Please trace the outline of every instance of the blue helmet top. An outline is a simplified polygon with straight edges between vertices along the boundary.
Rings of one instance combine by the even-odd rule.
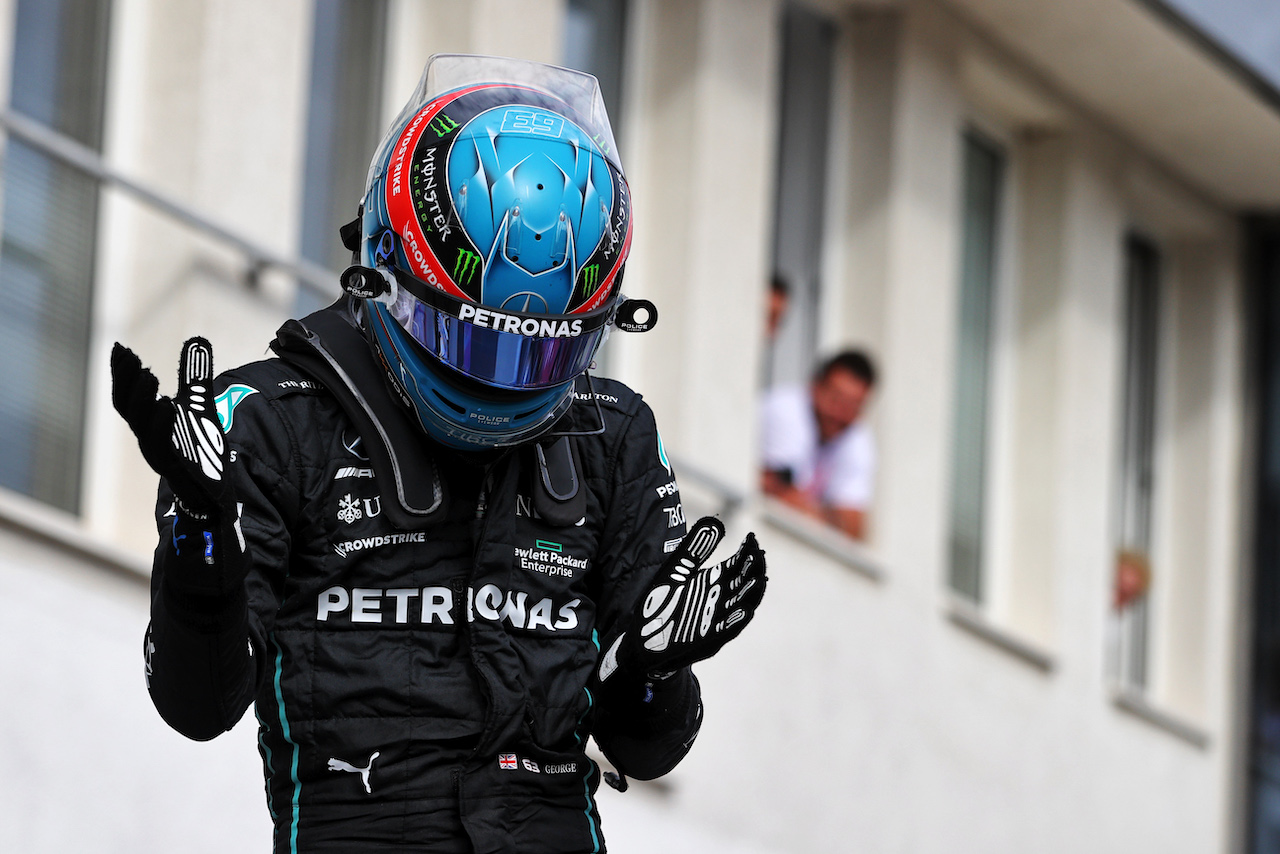
[[[622,273],[631,238],[630,198],[595,80],[590,75],[525,61],[449,55],[433,57],[414,95],[383,140],[371,165],[363,208],[361,261],[381,272],[391,292],[367,302],[369,336],[395,386],[429,435],[452,447],[475,449],[527,442],[549,429],[572,401],[573,380],[587,369],[607,332],[619,299]]]

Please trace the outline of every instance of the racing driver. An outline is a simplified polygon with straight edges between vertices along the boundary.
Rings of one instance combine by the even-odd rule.
[[[584,751],[590,736],[617,771],[613,785],[665,775],[687,754],[702,720],[701,691],[689,665],[712,656],[748,624],[765,590],[765,557],[751,534],[727,560],[708,562],[725,529],[712,517],[686,528],[676,482],[649,407],[625,385],[587,373],[610,328],[644,332],[657,317],[651,303],[624,298],[620,289],[631,238],[631,200],[596,82],[590,75],[525,61],[457,55],[436,55],[372,159],[359,216],[341,234],[353,256],[336,303],[279,329],[270,358],[215,376],[209,341],[193,337],[182,347],[176,396],[158,396],[158,381],[133,352],[117,343],[112,355],[113,401],[160,480],[146,673],[153,703],[167,724],[192,739],[211,739],[232,727],[255,704],[276,852],[572,853],[605,851],[595,799],[602,773]]]

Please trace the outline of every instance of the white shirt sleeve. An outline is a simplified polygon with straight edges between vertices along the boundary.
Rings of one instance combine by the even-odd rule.
[[[799,387],[772,388],[765,396],[760,407],[761,423],[761,457],[763,467],[770,470],[790,469],[797,483],[806,482],[812,471],[816,431],[806,389]]]
[[[831,475],[826,485],[824,499],[833,506],[864,510],[868,509],[873,501],[877,460],[877,453],[873,435],[869,427],[861,422],[855,422],[837,442]]]

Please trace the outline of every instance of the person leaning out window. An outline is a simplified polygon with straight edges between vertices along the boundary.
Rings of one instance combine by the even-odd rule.
[[[870,357],[860,350],[844,350],[821,363],[807,386],[780,387],[769,390],[762,403],[762,491],[806,514],[830,524],[850,536],[863,540],[867,534],[867,516],[873,495],[876,464],[876,448],[871,429],[862,417],[876,383],[876,369]]]

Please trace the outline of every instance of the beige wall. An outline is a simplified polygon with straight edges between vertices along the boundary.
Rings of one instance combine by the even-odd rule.
[[[660,0],[635,3],[634,55],[629,64],[633,111],[625,125],[633,130],[626,165],[635,203],[635,237],[625,285],[627,294],[654,300],[661,316],[657,329],[642,336],[614,336],[619,376],[641,390],[658,415],[665,439],[680,455],[745,490],[755,481],[744,461],[754,457],[754,423],[747,405],[755,390],[771,225],[766,207],[772,191],[770,166],[775,132],[772,100],[776,63],[776,0]]]
[[[825,272],[839,284],[824,302],[823,344],[869,340],[880,353],[885,379],[874,417],[883,456],[872,553],[885,578],[873,582],[765,521],[761,535],[775,570],[758,625],[701,671],[707,691],[707,724],[698,749],[673,776],[681,814],[711,817],[726,832],[747,822],[754,837],[791,850],[1022,851],[1225,850],[1235,725],[1230,710],[1238,648],[1232,647],[1240,524],[1241,324],[1235,224],[1200,192],[1109,131],[939,4],[908,3],[897,11],[855,10],[843,17],[834,160],[844,193],[831,205]],[[1010,190],[997,300],[991,462],[989,600],[976,612],[952,603],[945,590],[951,369],[959,247],[959,137],[969,123],[999,135],[1010,153]],[[1149,691],[1118,705],[1106,666],[1123,341],[1123,241],[1128,229],[1153,226],[1170,267],[1162,347],[1157,577]],[[712,465],[722,477],[750,479],[750,457]],[[697,430],[670,440],[676,454],[697,446]],[[762,527],[754,512],[738,525]],[[746,413],[753,397],[732,404]]]

